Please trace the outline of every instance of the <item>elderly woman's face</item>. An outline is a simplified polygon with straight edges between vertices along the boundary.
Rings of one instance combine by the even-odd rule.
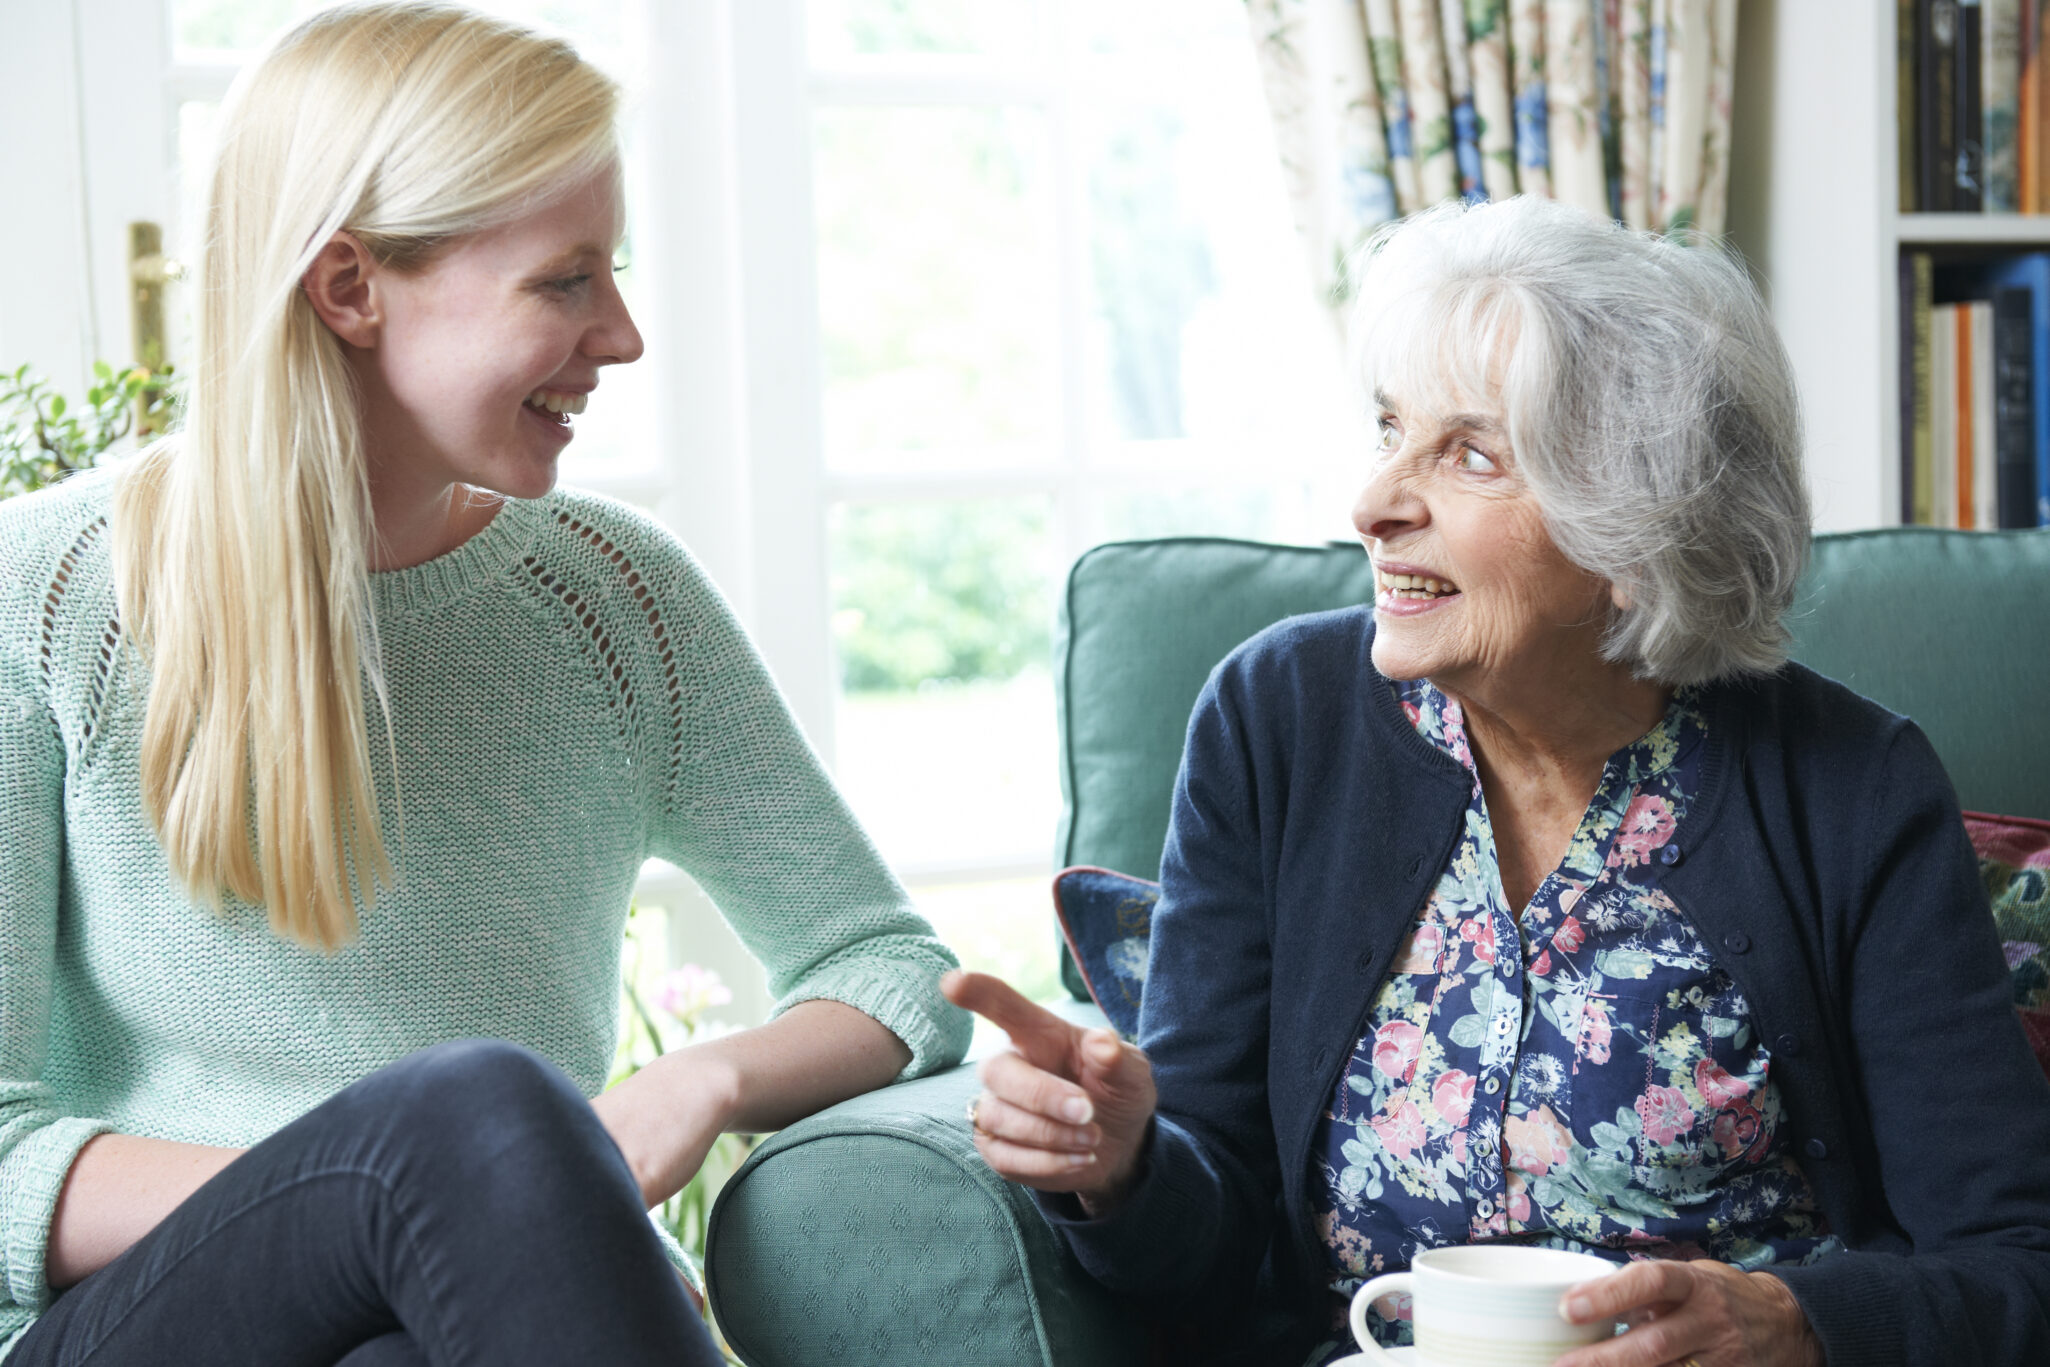
[[[1584,665],[1598,647],[1609,585],[1571,564],[1554,545],[1509,445],[1498,405],[1491,398],[1471,403],[1456,395],[1431,403],[1403,394],[1379,393],[1375,464],[1354,508],[1352,519],[1377,568],[1375,665],[1388,678],[1426,678],[1456,693],[1484,695],[1505,684],[1536,685],[1560,665]]]

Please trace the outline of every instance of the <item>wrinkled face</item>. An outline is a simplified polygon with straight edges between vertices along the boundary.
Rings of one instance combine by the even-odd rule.
[[[1486,697],[1584,666],[1598,647],[1609,591],[1606,582],[1572,565],[1554,545],[1510,448],[1498,402],[1490,396],[1475,404],[1454,393],[1432,403],[1385,391],[1376,395],[1378,437],[1372,474],[1356,501],[1352,520],[1376,567],[1374,664],[1391,679],[1426,678],[1462,698]]]
[[[617,171],[607,167],[522,217],[460,239],[416,273],[380,273],[381,327],[365,398],[365,430],[374,479],[381,476],[438,488],[455,481],[521,498],[536,498],[553,487],[557,458],[573,437],[573,415],[584,412],[604,366],[636,360],[644,348],[613,277],[613,255],[623,235],[624,217]]]

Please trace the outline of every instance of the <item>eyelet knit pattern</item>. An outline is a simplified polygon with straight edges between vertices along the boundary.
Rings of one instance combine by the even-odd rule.
[[[246,1146],[376,1068],[435,1041],[479,1035],[515,1040],[554,1060],[590,1095],[602,1087],[616,1042],[620,935],[642,861],[660,856],[692,873],[765,967],[779,1010],[806,999],[838,999],[880,1020],[912,1049],[911,1077],[959,1060],[970,1023],[937,994],[936,978],[956,960],[932,935],[839,797],[723,599],[674,536],[623,504],[571,490],[505,504],[485,529],[444,557],[371,579],[394,742],[369,701],[373,767],[398,884],[363,915],[360,939],[328,955],[274,937],[260,908],[236,904],[216,916],[179,890],[141,808],[137,771],[149,667],[117,620],[106,525],[112,480],[100,471],[0,505],[0,1091],[0,1342],[10,1342],[49,1301],[43,1253],[56,1197],[79,1146],[102,1130]]]

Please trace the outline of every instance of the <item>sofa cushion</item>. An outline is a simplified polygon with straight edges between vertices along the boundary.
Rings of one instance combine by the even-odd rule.
[[[1145,979],[1152,912],[1161,892],[1158,883],[1089,865],[1062,870],[1053,881],[1055,912],[1070,959],[1080,969],[1090,995],[1114,1028],[1127,1040],[1136,1039],[1140,1001]]]
[[[2015,1006],[2019,1009],[2050,1009],[2050,822],[1967,812],[1964,819],[1980,862],[1981,873],[2012,976]]]

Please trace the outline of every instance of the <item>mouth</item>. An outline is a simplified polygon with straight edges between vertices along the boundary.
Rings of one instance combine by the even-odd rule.
[[[583,413],[588,405],[588,394],[543,387],[530,393],[523,401],[523,406],[531,413],[543,420],[565,429],[572,428],[571,417]]]
[[[1457,596],[1461,590],[1451,582],[1420,571],[1395,572],[1375,566],[1377,601],[1383,604],[1430,602]]]

